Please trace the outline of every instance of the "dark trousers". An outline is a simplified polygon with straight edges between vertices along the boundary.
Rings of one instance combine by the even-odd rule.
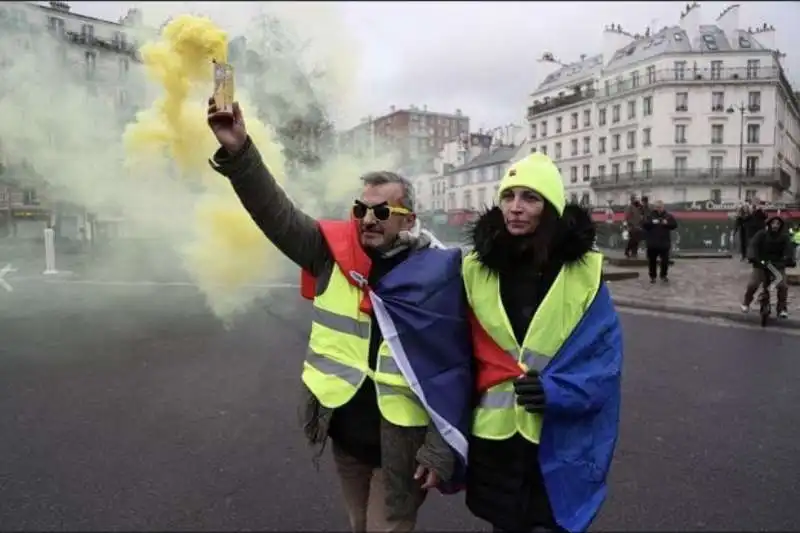
[[[626,242],[625,255],[627,257],[635,257],[638,255],[639,245],[641,239],[641,235],[639,229],[630,229],[629,232],[629,237],[627,243]]]
[[[667,279],[669,263],[669,254],[670,250],[667,248],[648,248],[647,251],[648,266],[649,276],[651,280],[656,278],[657,262],[659,263],[658,276],[662,279]]]
[[[744,229],[740,229],[738,232],[739,245],[741,258],[744,259],[746,258],[748,241],[747,233]]]

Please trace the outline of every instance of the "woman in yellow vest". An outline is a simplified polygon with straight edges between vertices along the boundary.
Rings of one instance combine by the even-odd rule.
[[[558,168],[543,154],[533,154],[511,166],[498,187],[497,204],[479,217],[472,231],[473,251],[463,260],[463,275],[466,293],[482,335],[486,342],[475,341],[475,352],[514,359],[520,368],[518,377],[502,378],[482,392],[474,417],[470,443],[466,503],[474,515],[491,523],[496,531],[585,531],[599,510],[606,495],[605,481],[617,439],[622,351],[621,328],[608,291],[602,280],[602,255],[594,251],[595,229],[589,213],[578,205],[565,205],[565,192]]]

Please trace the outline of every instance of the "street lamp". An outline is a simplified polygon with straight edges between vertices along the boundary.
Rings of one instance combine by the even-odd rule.
[[[744,134],[744,116],[747,108],[742,101],[741,104],[729,106],[726,113],[732,114],[738,110],[740,115],[740,131],[739,154],[738,192],[738,198],[740,202],[742,199],[743,173],[743,156]]]

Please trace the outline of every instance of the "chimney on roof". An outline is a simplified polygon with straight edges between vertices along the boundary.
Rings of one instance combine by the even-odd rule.
[[[71,8],[70,7],[68,3],[64,1],[59,1],[51,0],[49,3],[51,8],[56,10],[65,12],[69,12]]]
[[[686,11],[682,16],[680,23],[680,28],[686,32],[689,44],[693,44],[696,39],[700,38],[700,26],[702,23],[702,11],[699,4],[695,2],[690,5],[687,3]]]
[[[393,113],[396,111],[396,107],[395,105],[391,105],[390,108],[390,112]]]

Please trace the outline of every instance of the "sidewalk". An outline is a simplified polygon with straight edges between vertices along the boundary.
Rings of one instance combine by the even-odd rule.
[[[608,284],[617,305],[635,308],[695,315],[699,317],[716,317],[754,324],[758,323],[757,307],[754,302],[748,315],[741,313],[740,307],[751,266],[736,259],[677,259],[669,271],[669,284],[658,282],[654,285],[650,283],[644,266],[630,268],[640,272],[640,278],[613,282]],[[790,320],[772,321],[769,326],[780,326],[800,329],[800,287],[789,285],[789,306]],[[773,304],[776,296],[772,293]]]

